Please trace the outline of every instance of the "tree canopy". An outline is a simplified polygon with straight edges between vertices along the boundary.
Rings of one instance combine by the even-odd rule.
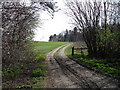
[[[22,3],[18,2],[1,2],[2,8],[2,26],[3,30],[2,35],[2,50],[3,54],[2,57],[3,63],[7,63],[12,62],[16,60],[23,60],[27,59],[24,54],[25,54],[28,49],[29,51],[28,46],[30,45],[26,44],[32,39],[34,34],[34,30],[38,25],[39,21],[40,23],[39,16],[38,12],[45,11],[46,11],[51,15],[53,16],[53,14],[55,11],[55,2],[51,1],[47,2],[41,2],[37,1],[39,2],[30,2],[30,4],[27,4],[23,2]],[[23,55],[23,57],[20,56]]]
[[[101,58],[110,57],[119,57],[120,55],[120,44],[119,40],[120,36],[120,17],[119,13],[120,7],[120,2],[112,2],[108,1],[104,2],[93,1],[85,2],[81,2],[78,0],[72,0],[66,3],[66,4],[69,9],[67,13],[72,18],[74,22],[72,23],[83,33],[84,41],[85,41],[88,48],[89,56],[94,57],[103,57]]]

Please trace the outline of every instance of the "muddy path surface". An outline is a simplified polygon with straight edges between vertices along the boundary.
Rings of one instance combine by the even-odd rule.
[[[46,63],[47,61],[48,69],[48,73],[47,84],[47,88],[84,88],[82,89],[87,88],[91,89],[94,88],[118,88],[118,84],[117,80],[115,80],[111,78],[101,74],[97,73],[96,72],[89,69],[79,64],[73,60],[68,58],[64,53],[65,49],[70,45],[64,45],[60,47],[59,47],[48,53]],[[58,55],[54,55],[56,52],[58,53],[56,54]],[[59,52],[57,52],[58,51],[59,49]]]

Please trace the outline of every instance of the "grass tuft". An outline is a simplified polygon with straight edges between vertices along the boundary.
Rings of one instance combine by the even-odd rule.
[[[104,59],[97,59],[93,58],[95,59],[90,58],[87,56],[87,52],[85,51],[84,50],[85,53],[83,57],[80,53],[76,52],[78,53],[75,53],[75,55],[72,55],[72,54],[71,48],[73,47],[69,47],[65,50],[65,54],[69,57],[75,60],[79,61],[87,66],[88,66],[99,71],[101,71],[105,73],[109,74],[118,79],[120,79],[120,60],[118,60],[112,59],[114,60],[110,59],[112,60]]]
[[[47,73],[43,70],[39,69],[35,69],[34,71],[33,69],[32,76],[32,77],[36,77],[45,76],[46,74]]]

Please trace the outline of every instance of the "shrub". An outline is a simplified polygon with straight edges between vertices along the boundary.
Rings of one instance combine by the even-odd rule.
[[[20,71],[13,68],[7,68],[3,70],[2,75],[4,79],[12,79],[17,77],[20,76]]]
[[[45,71],[40,69],[35,69],[34,71],[33,69],[32,76],[34,77],[45,76]]]

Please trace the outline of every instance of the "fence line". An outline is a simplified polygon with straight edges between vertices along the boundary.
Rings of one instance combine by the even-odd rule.
[[[74,55],[74,51],[76,50],[80,50],[80,53],[83,54],[83,51],[82,50],[88,49],[86,48],[78,48],[72,47],[72,55]]]

